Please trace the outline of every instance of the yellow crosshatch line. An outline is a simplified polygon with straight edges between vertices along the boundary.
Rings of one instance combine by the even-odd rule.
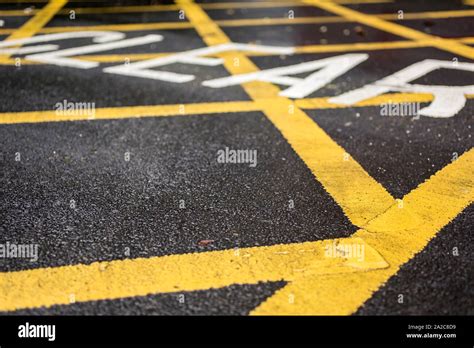
[[[315,16],[307,17],[295,16],[294,18],[282,17],[284,18],[270,17],[250,19],[238,18],[226,20],[214,20],[221,26],[274,25],[283,24],[316,23],[347,22],[352,22],[347,18],[336,16]],[[175,5],[153,5],[143,6],[104,7],[93,7],[63,8],[56,13],[62,15],[69,15],[70,11],[74,11],[76,16],[84,14],[112,14],[135,13],[164,12],[177,12],[180,8]],[[435,19],[465,17],[472,17],[474,10],[463,10],[428,11],[418,12],[407,12],[403,13],[403,20],[424,19]],[[278,2],[273,4],[278,6],[262,6],[257,2],[248,2],[244,3],[212,3],[202,4],[202,8],[209,9],[216,9],[224,5],[228,8],[232,8],[239,9],[243,8],[278,7],[290,7],[309,6],[308,4],[302,3],[295,4]],[[27,12],[23,10],[0,10],[0,16],[8,17],[10,16],[17,17],[30,16],[42,10],[38,9]],[[400,20],[398,13],[388,13],[386,14],[376,14],[375,17],[388,20]],[[159,22],[162,23],[176,23],[174,22]]]
[[[227,2],[205,3],[201,4],[202,8],[209,10],[220,9],[225,10],[229,9],[281,7],[294,6],[308,6],[298,1],[290,1],[280,0],[282,1],[277,1],[233,2]],[[126,12],[139,12],[162,11],[172,11],[179,10],[178,5],[136,5],[134,6],[121,6],[126,10],[115,10],[119,13]],[[337,0],[335,1],[341,4],[366,4],[389,3],[394,1],[392,0]],[[106,14],[107,12],[116,7],[92,7],[88,8],[86,12],[75,12],[78,13],[103,13],[99,9],[104,9]],[[39,10],[37,9],[32,9],[27,12],[23,10],[10,10],[17,15],[22,16],[35,15]],[[6,0],[0,0],[0,4],[15,3],[21,3],[24,1]],[[83,9],[83,7],[74,8],[66,8],[58,13],[67,13],[71,10]],[[49,0],[34,0],[25,2],[29,3],[45,3]],[[87,2],[89,1],[69,0],[68,3],[81,2]],[[89,0],[90,2],[94,2],[94,0]]]
[[[67,2],[67,0],[56,0],[50,2],[43,8],[33,17],[31,18],[24,24],[18,29],[13,32],[10,36],[5,39],[5,41],[27,38],[33,36],[39,32],[43,26],[47,24],[50,20]],[[9,59],[9,55],[0,55],[0,61]]]
[[[91,265],[78,265],[13,272],[0,273],[0,310],[7,310],[69,303],[70,295],[74,295],[77,301],[86,301],[167,292],[188,291],[241,283],[253,284],[260,281],[285,280],[289,283],[253,310],[252,314],[352,314],[407,261],[424,248],[431,238],[474,200],[474,180],[471,174],[474,167],[474,150],[468,151],[404,197],[402,206],[354,160],[343,161],[341,156],[347,153],[301,110],[347,107],[328,103],[327,98],[311,98],[292,101],[278,96],[279,88],[268,83],[252,82],[242,85],[253,101],[146,106],[98,109],[99,117],[107,118],[108,113],[115,114],[114,118],[183,115],[213,112],[262,111],[278,129],[328,192],[341,207],[350,220],[361,229],[350,238],[323,241],[240,249],[237,255],[234,250],[95,263]],[[416,44],[426,44],[453,52],[459,52],[469,58],[471,48],[453,40],[441,39],[384,21],[372,15],[366,15],[326,1],[308,0],[312,4],[389,32],[402,29],[403,35]],[[198,5],[189,0],[182,0],[177,4],[189,14],[190,21],[208,45],[230,42],[228,38]],[[331,259],[323,255],[327,243],[352,244],[364,245],[368,253],[364,261],[340,258]],[[239,74],[257,70],[256,66],[241,52],[229,52],[220,55],[230,73]],[[412,101],[427,102],[432,100],[432,95],[392,93],[359,103],[356,107],[376,105],[389,101],[398,102]],[[45,122],[54,120],[51,111],[0,114],[0,123],[14,123],[19,116],[25,122]],[[150,277],[140,278],[139,274],[148,274],[161,281],[149,282]],[[235,57],[239,59],[240,66],[233,65]],[[346,180],[347,176],[351,177],[350,188]]]
[[[29,111],[0,113],[0,124],[14,124],[31,123],[54,122],[116,119],[154,117],[168,117],[172,116],[177,117],[201,115],[205,116],[210,115],[222,116],[227,113],[261,111],[263,110],[261,104],[254,101],[226,101],[224,102],[192,103],[155,105],[110,107],[97,108],[93,116],[84,114],[72,115],[59,113],[55,110],[39,111]],[[340,104],[335,104],[328,101],[329,97],[298,99],[294,100],[294,105],[302,109],[314,110],[318,109],[349,108],[356,108],[372,106],[380,106],[389,103],[427,103],[433,101],[433,96],[429,94],[403,93],[388,93],[383,95],[365,100],[349,106]],[[474,95],[465,95],[469,99],[474,99]],[[270,99],[265,101],[271,103]]]
[[[47,27],[42,29],[39,33],[52,33],[76,31],[105,30],[137,31],[142,30],[163,30],[194,29],[193,24],[183,20],[181,21],[145,23],[123,24],[111,24],[88,26],[69,26]],[[237,19],[215,20],[215,23],[222,27],[266,26],[279,25],[320,24],[338,23],[351,22],[352,19],[338,16],[321,16],[315,17],[273,18]],[[404,13],[404,20],[423,19],[440,19],[466,17],[470,17],[474,16],[474,10],[453,10],[451,11],[434,11],[422,12]],[[379,14],[374,16],[379,19],[390,20],[398,20],[398,14]],[[18,16],[19,14],[17,10],[0,11],[0,16]],[[0,34],[9,34],[14,32],[16,28],[1,28]],[[115,13],[111,10],[118,11],[119,7],[110,8],[110,13]]]

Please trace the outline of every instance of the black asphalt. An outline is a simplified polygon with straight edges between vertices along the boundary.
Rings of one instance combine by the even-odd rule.
[[[19,259],[0,260],[0,271],[15,271],[34,268],[91,263],[95,261],[154,256],[310,241],[350,236],[356,229],[271,122],[260,112],[226,114],[5,125],[0,125],[0,242],[39,243],[40,258],[37,263]],[[307,114],[395,197],[401,198],[428,178],[474,145],[472,135],[474,102],[470,99],[461,112],[451,119],[380,117],[380,107],[308,110]],[[98,68],[83,70],[46,65],[0,66],[1,85],[0,112],[51,110],[61,101],[94,102],[97,108],[108,107],[250,100],[241,86],[213,89],[201,86],[201,81],[229,75],[223,66],[205,67],[177,64],[165,70],[198,75],[196,80],[183,85],[102,73],[102,67],[114,64],[103,64]],[[357,315],[422,314],[474,314],[473,209],[471,205],[446,227],[358,310]],[[224,314],[239,315],[246,314],[284,285],[284,281],[234,286],[221,289],[100,301],[19,311],[12,314]],[[354,22],[324,24],[326,31],[322,33],[319,24],[230,27],[222,28],[232,41],[285,46],[407,40]],[[432,48],[369,51],[369,59],[309,97],[335,96],[391,74],[413,63],[427,58],[452,60],[453,54]],[[126,32],[128,38],[159,32],[166,40],[155,44],[101,53],[114,54],[184,51],[206,46],[194,29]],[[74,22],[58,14],[47,27],[176,21],[175,12],[78,16]],[[361,4],[347,6],[366,13],[383,13],[439,11],[473,8],[456,1],[403,1],[390,4]],[[440,19],[403,21],[404,25],[445,37],[474,36],[473,20],[469,17],[456,19],[456,26]],[[232,10],[207,10],[212,19],[278,18],[287,14],[290,8]],[[216,162],[217,151],[226,147],[258,150],[258,164],[255,169],[245,165],[221,165]],[[288,56],[250,57],[260,70],[333,56],[340,53],[325,53]],[[415,82],[421,84],[472,85],[473,72],[443,71],[431,73]],[[295,12],[296,17],[332,15],[313,8],[300,7]],[[58,42],[63,47],[73,47],[91,43],[84,39]],[[6,19],[6,27],[16,28],[26,21],[24,16],[12,20]],[[73,6],[99,7],[112,4],[99,2],[77,3]],[[0,9],[21,9],[29,5],[1,4]],[[117,1],[111,5],[134,5],[148,1]],[[397,297],[404,294],[405,304],[398,304]],[[288,208],[289,200],[294,200],[295,209]],[[459,248],[459,256],[453,256],[453,247]],[[19,151],[22,161],[14,161]],[[201,240],[214,241],[203,246]],[[461,63],[469,60],[457,56]]]

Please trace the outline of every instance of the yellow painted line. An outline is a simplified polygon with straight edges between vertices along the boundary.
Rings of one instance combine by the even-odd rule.
[[[296,17],[292,19],[288,18],[265,18],[245,19],[223,20],[216,20],[215,23],[223,27],[230,27],[253,26],[259,26],[287,25],[308,24],[335,23],[346,22],[343,18],[335,16],[328,16],[326,17]]]
[[[437,173],[403,198],[403,208],[394,205],[387,211],[371,221],[353,236],[363,239],[382,255],[390,267],[363,273],[340,275],[334,274],[323,275],[316,278],[296,280],[278,291],[251,313],[255,315],[269,314],[300,315],[310,314],[315,315],[352,315],[365,301],[406,263],[424,248],[432,238],[474,200],[474,150],[472,149]],[[288,299],[290,295],[294,303],[289,303]]]
[[[27,16],[31,16],[36,14],[42,9],[32,9],[28,11],[27,12],[24,8],[23,10],[0,10],[0,16],[5,17],[10,17]]]
[[[223,287],[235,284],[253,284],[263,281],[293,280],[302,277],[312,277],[316,275],[361,272],[389,266],[376,251],[359,238],[346,238],[333,240],[208,252],[93,263],[89,265],[78,265],[0,273],[0,311],[10,311],[19,309],[62,304],[69,304],[72,297],[78,302],[148,295],[152,294],[200,290]],[[364,248],[364,258],[354,257],[327,257],[324,249],[334,243],[341,245],[356,245]]]
[[[346,108],[376,106],[382,105],[388,103],[427,103],[433,100],[433,94],[405,93],[388,93],[383,95],[361,101],[353,105],[332,104],[328,101],[329,97],[319,98],[310,98],[295,100],[295,104],[302,109],[321,109]],[[466,98],[470,99],[474,99],[474,94],[466,95]]]
[[[446,11],[431,11],[410,13],[404,12],[403,16],[405,20],[408,19],[437,19],[450,18],[469,17],[474,16],[474,10],[450,10]],[[379,18],[387,19],[391,19],[398,20],[398,15],[396,14],[384,14],[376,16]]]
[[[292,19],[284,17],[282,18],[264,18],[244,19],[214,20],[220,26],[229,26],[227,27],[240,26],[277,25],[330,23],[347,22],[352,21],[346,18],[337,16],[322,16],[318,17],[296,17]],[[73,10],[78,14],[107,14],[120,13],[176,11],[180,8],[176,5],[151,5],[147,6],[133,6],[111,7],[73,8],[63,8],[57,14],[68,14]],[[438,19],[449,18],[470,17],[474,16],[474,10],[450,10],[446,11],[404,12],[404,20],[419,19]],[[217,8],[222,6],[227,7],[237,8],[242,8],[242,4],[248,4],[247,8],[258,8],[263,6],[257,2],[255,3],[245,2],[247,3],[216,3],[202,4],[201,8]],[[0,10],[0,16],[27,16],[37,13],[40,9],[26,13],[24,10]],[[398,14],[375,14],[371,16],[383,19],[390,20],[398,20]],[[272,8],[277,7],[287,7],[293,3],[271,2],[266,7]],[[303,3],[297,3],[294,7],[310,5]],[[173,22],[160,22],[163,23],[175,23]]]
[[[347,18],[336,16],[323,16],[319,17],[297,17],[292,19],[284,17],[282,18],[267,18],[215,20],[219,26],[226,27],[255,26],[289,25],[308,24],[337,23],[348,22]],[[112,24],[92,26],[80,26],[54,27],[46,28],[40,32],[45,33],[86,30],[118,30],[127,31],[150,30],[158,29],[162,30],[181,29],[188,29],[193,27],[189,23],[182,21],[174,22],[141,23],[131,24]],[[423,19],[430,18],[435,19],[446,18],[469,17],[474,16],[474,10],[460,10],[458,11],[437,11],[429,12],[407,13],[403,14],[405,19]],[[8,10],[4,11],[0,11],[0,16],[21,16],[23,11],[13,10]],[[373,16],[381,19],[396,20],[397,14],[382,14]],[[15,28],[5,28],[0,30],[0,34],[6,34],[15,32]],[[112,7],[107,13],[113,13],[117,10],[117,14],[124,10],[120,7]],[[60,12],[66,11],[68,9],[64,9]],[[97,10],[100,8],[91,8]],[[85,9],[76,9],[80,11]]]
[[[346,18],[349,20],[358,22],[386,32],[413,40],[432,40],[432,46],[442,50],[457,54],[470,59],[474,59],[474,48],[462,44],[453,40],[445,39],[427,34],[395,23],[389,22],[378,17],[353,10],[325,0],[303,0],[306,4],[311,4],[317,7],[336,14]]]
[[[259,4],[266,5],[271,8],[270,4],[274,3],[301,4],[298,0],[293,1],[289,1],[279,0],[274,2],[270,1],[262,0],[255,0],[257,1],[250,2],[246,1],[242,2],[216,2],[211,4],[221,5],[224,6],[228,4],[238,4],[242,7],[246,5]],[[392,0],[334,0],[335,2],[343,4],[343,3],[350,4],[377,3],[389,3],[394,1]],[[27,3],[44,3],[50,0],[0,0],[0,4],[3,3],[16,3],[20,4]],[[83,2],[99,2],[96,0],[69,0],[68,3]],[[209,4],[202,3],[202,8],[207,9]],[[304,4],[299,6],[305,6]]]
[[[139,13],[156,12],[175,11],[179,10],[179,7],[171,4],[172,5],[154,5],[124,6],[102,7],[87,7],[67,8],[63,9],[59,14],[69,14],[72,9],[77,14],[106,14],[129,13]]]
[[[5,41],[27,38],[33,36],[38,33],[43,26],[47,24],[50,20],[67,2],[67,0],[55,0],[51,1],[38,12],[35,16],[30,19],[18,29],[15,30],[10,36],[5,39]],[[10,55],[0,55],[0,61],[8,61]]]
[[[66,32],[85,31],[106,30],[121,31],[126,32],[130,31],[151,30],[163,30],[186,29],[192,29],[193,27],[187,22],[158,22],[156,23],[123,24],[98,25],[94,26],[81,26],[51,27],[47,27],[43,29],[39,32],[43,34],[56,33]],[[0,34],[6,33],[12,29],[4,29],[0,30]]]
[[[62,9],[57,13],[62,14],[69,14],[72,9],[78,14],[96,14],[119,13],[138,13],[151,12],[174,11],[179,10],[178,6],[172,4],[168,5],[143,5],[131,6],[101,7],[71,7]],[[212,3],[205,3],[201,4],[201,7],[207,10],[214,10],[264,8],[291,7],[300,7],[308,5],[298,1],[258,1],[254,2],[234,2]],[[36,14],[41,9],[33,9],[27,12],[23,10],[8,10],[0,11],[0,15],[5,16],[27,16]],[[339,0],[338,3],[343,4],[368,3],[389,3],[393,0]],[[0,4],[6,2],[0,0]]]
[[[364,4],[385,3],[391,3],[394,1],[392,0],[332,0],[336,3],[343,4]]]
[[[49,2],[46,6],[36,13],[34,17],[29,20],[18,29],[17,29],[4,41],[26,38],[33,36],[39,32],[43,26],[47,24],[50,20],[67,2],[67,0],[55,0]]]
[[[429,45],[432,41],[411,41],[405,40],[407,41],[379,42],[358,43],[344,44],[318,45],[309,45],[296,47],[296,53],[317,53],[340,52],[363,51],[381,50],[394,49],[403,49],[410,48],[425,47]]]
[[[12,112],[0,113],[0,124],[10,124],[54,122],[132,118],[149,117],[159,117],[182,116],[215,114],[237,112],[263,111],[264,107],[262,103],[258,103],[251,101],[233,101],[231,102],[220,102],[158,105],[97,108],[93,119],[87,115],[62,115],[53,110],[43,111]],[[317,109],[348,108],[374,106],[378,106],[387,103],[427,103],[433,101],[433,96],[429,94],[399,93],[389,93],[380,96],[365,100],[351,106],[339,104],[335,104],[328,102],[329,97],[300,99],[293,101],[297,108],[312,110]],[[278,102],[279,98],[275,100],[264,100],[268,103]],[[474,99],[474,95],[467,95],[467,99]]]
[[[55,111],[42,111],[22,112],[0,113],[0,124],[36,123],[45,122],[51,122],[70,121],[116,119],[130,118],[153,117],[182,116],[215,114],[237,112],[259,111],[259,106],[251,101],[233,101],[231,102],[199,103],[185,104],[160,105],[100,108],[96,109],[93,118],[85,114],[72,115],[62,114]]]

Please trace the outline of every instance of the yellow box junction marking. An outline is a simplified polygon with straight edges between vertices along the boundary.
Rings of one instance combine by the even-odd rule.
[[[468,151],[457,160],[440,171],[405,197],[402,209],[381,185],[371,178],[358,163],[352,160],[342,162],[343,149],[338,145],[300,109],[338,107],[327,102],[326,98],[315,98],[292,101],[278,96],[278,88],[268,83],[252,82],[243,86],[254,101],[237,103],[226,109],[226,103],[212,103],[192,104],[185,114],[200,113],[210,104],[215,112],[230,112],[239,108],[246,111],[261,110],[276,126],[353,223],[362,228],[350,238],[305,243],[241,249],[237,255],[235,251],[224,251],[107,262],[14,272],[0,273],[0,311],[68,303],[71,293],[80,301],[143,295],[160,292],[188,291],[244,283],[252,284],[261,281],[284,280],[290,282],[255,309],[251,314],[351,314],[405,263],[421,250],[435,234],[474,200],[474,180],[471,173],[474,168],[474,150]],[[183,8],[206,43],[211,45],[229,42],[227,37],[199,6],[190,1],[182,0],[178,5]],[[109,118],[134,117],[145,117],[161,113],[165,116],[173,114],[183,105],[165,105],[148,107],[105,108],[98,112],[105,119],[108,112],[116,115]],[[328,242],[362,245],[367,249],[364,261],[352,258],[329,258],[322,253]],[[221,55],[229,72],[234,74],[256,71],[257,67],[243,54],[229,52]],[[433,96],[396,93],[364,101],[364,105],[376,105],[387,99],[430,101]],[[3,119],[14,123],[17,116],[23,114],[23,120],[34,122],[51,117],[51,111],[43,112],[2,114]],[[449,48],[471,54],[463,44]],[[361,15],[363,20],[377,27],[381,24]],[[417,38],[418,42],[432,42],[432,37]],[[353,180],[350,186],[345,182],[348,175]]]
[[[62,9],[58,14],[68,14],[72,10],[76,11],[76,14],[107,13],[125,13],[142,12],[165,11],[170,11],[179,10],[178,6],[172,4],[170,5],[143,5],[131,6],[109,7],[90,7],[68,8]],[[200,4],[203,9],[236,9],[288,7],[288,6],[293,7],[308,6],[300,1],[256,1],[254,2],[235,2],[213,3],[206,3]],[[381,3],[387,3],[394,2],[391,0],[336,0],[336,2],[343,4]],[[33,9],[27,12],[20,10],[11,10],[1,11],[6,13],[6,15],[25,16],[33,15],[41,10]],[[5,3],[21,3],[25,1],[13,0],[0,0],[0,4]],[[82,0],[69,0],[68,3],[81,2],[96,2],[96,0],[80,1]],[[43,3],[50,0],[36,0],[34,1],[27,1],[27,3]]]

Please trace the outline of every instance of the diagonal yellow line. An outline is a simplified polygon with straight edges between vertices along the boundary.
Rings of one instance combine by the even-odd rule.
[[[296,315],[348,315],[354,313],[379,288],[391,277],[397,273],[401,266],[422,250],[435,235],[474,200],[474,150],[472,149],[441,170],[404,197],[402,206],[394,205],[384,213],[378,216],[353,235],[362,239],[380,253],[390,266],[385,268],[363,273],[339,275],[335,274],[322,275],[316,278],[296,280],[278,291],[252,312],[257,315],[275,314]],[[292,304],[288,302],[289,295],[293,300]]]
[[[144,5],[132,6],[108,7],[89,7],[67,8],[58,12],[68,14],[70,10],[75,10],[77,14],[98,13],[124,13],[139,12],[162,11],[171,11],[179,9],[179,7],[171,4],[172,5]],[[300,1],[286,1],[282,0],[278,1],[232,2],[227,2],[205,3],[201,4],[202,8],[206,9],[238,9],[261,8],[288,7],[293,7],[308,6]],[[336,2],[343,4],[381,3],[389,3],[394,1],[392,0],[336,0]],[[33,9],[27,13],[17,10],[11,10],[12,12],[16,12],[18,16],[36,14],[39,10]],[[0,4],[5,3],[20,3],[23,1],[9,0],[0,0]],[[28,3],[43,3],[49,0],[33,1],[28,1]],[[69,3],[82,2],[87,2],[89,1],[69,0]],[[105,12],[100,12],[101,8],[105,10]],[[94,2],[93,0],[89,0],[90,2]]]
[[[341,162],[342,149],[299,108],[295,108],[293,114],[287,111],[293,104],[289,99],[276,97],[279,89],[270,84],[261,82],[253,82],[242,85],[251,98],[262,105],[262,110],[278,129],[329,193],[342,208],[351,221],[358,226],[366,225],[370,232],[371,240],[381,244],[392,262],[386,274],[374,276],[360,284],[355,299],[345,296],[340,296],[340,300],[345,302],[338,304],[346,314],[351,313],[347,310],[361,305],[383,281],[395,273],[400,266],[425,246],[429,238],[433,237],[438,230],[458,214],[472,199],[472,190],[458,189],[460,183],[472,186],[472,175],[466,176],[472,169],[472,152],[462,158],[458,165],[446,168],[441,175],[422,186],[421,193],[407,197],[406,215],[388,219],[385,229],[395,228],[399,232],[403,226],[397,219],[404,220],[414,216],[423,222],[429,219],[437,221],[425,232],[416,230],[424,225],[419,225],[402,236],[403,241],[415,233],[414,241],[406,251],[398,252],[394,248],[390,238],[371,229],[377,217],[385,212],[389,215],[393,208],[394,201],[384,188],[366,173],[361,166],[354,161]],[[320,281],[308,281],[305,277],[301,282],[295,281],[282,289],[256,309],[253,314],[284,314],[290,312],[287,305],[295,312],[307,312],[316,313],[325,309],[335,312],[333,298],[329,292],[328,308],[319,303],[320,297],[328,292],[321,293],[316,298],[312,290]],[[229,42],[227,37],[213,21],[195,4],[188,0],[183,0],[179,2],[188,15],[190,22],[196,25],[196,29],[208,46]],[[459,197],[452,207],[436,216],[429,207],[439,208],[436,202],[431,205],[430,198],[434,199],[438,189],[446,190],[452,183],[455,197]],[[233,74],[259,70],[243,55],[230,53],[224,56],[226,68]],[[298,294],[306,299],[295,306],[287,300],[288,291],[293,291],[297,285],[302,289]],[[445,176],[452,177],[452,182],[445,183]],[[425,198],[424,202],[419,199],[418,194]],[[236,59],[240,64],[235,65]],[[335,287],[339,284],[336,280]]]
[[[151,117],[159,117],[205,115],[213,114],[222,115],[228,113],[258,111],[262,111],[262,104],[254,101],[231,101],[227,102],[220,102],[177,104],[171,104],[140,106],[130,106],[97,108],[94,115],[85,114],[63,114],[53,110],[41,111],[29,111],[0,113],[0,124],[12,124],[73,121],[117,119]],[[429,94],[401,93],[388,93],[383,95],[365,100],[352,105],[333,104],[328,101],[329,97],[298,99],[294,101],[295,105],[302,109],[316,110],[317,109],[339,109],[359,107],[378,106],[389,103],[427,103],[433,101],[433,95]],[[465,95],[469,99],[474,99],[474,95]]]
[[[36,13],[36,15],[30,19],[18,29],[13,32],[5,41],[27,38],[33,36],[41,30],[50,20],[67,2],[67,0],[55,0],[49,2],[46,6]],[[9,55],[0,55],[0,61],[8,60]]]
[[[183,116],[217,114],[236,112],[260,111],[260,107],[254,101],[233,101],[231,102],[222,102],[200,103],[139,106],[98,108],[93,115],[77,113],[78,114],[71,114],[63,113],[51,110],[47,111],[14,112],[6,113],[0,113],[0,124],[36,123],[49,122],[95,120],[133,118],[154,117]]]
[[[462,44],[454,40],[445,39],[435,36],[429,35],[407,27],[378,18],[374,15],[370,15],[350,9],[332,2],[325,0],[302,0],[306,3],[336,14],[348,19],[349,20],[358,22],[389,33],[416,41],[421,40],[431,40],[431,45],[441,50],[447,51],[470,59],[474,59],[474,48]]]
[[[262,111],[282,134],[318,180],[341,207],[346,215],[356,226],[364,223],[389,207],[393,201],[391,195],[362,168],[357,162],[352,159],[345,161],[346,151],[336,143],[308,116],[289,99],[278,96],[279,88],[269,83],[256,81],[243,84],[243,88],[252,99],[261,106]],[[177,2],[185,11],[190,22],[195,25],[196,30],[207,45],[215,45],[229,43],[229,39],[219,27],[207,15],[198,5],[189,0],[183,0]],[[228,52],[221,55],[224,61],[224,65],[231,74],[237,74],[259,70],[247,57],[239,52]],[[350,173],[353,181],[349,183],[344,172]],[[371,197],[370,202],[361,197]]]
[[[19,309],[70,303],[72,297],[78,302],[138,296],[161,293],[201,290],[223,287],[233,284],[253,284],[263,281],[275,281],[284,280],[290,283],[260,305],[252,314],[351,314],[364,302],[389,278],[397,272],[401,265],[425,247],[429,240],[474,199],[474,180],[472,173],[474,166],[474,150],[470,150],[403,198],[404,207],[394,206],[367,223],[364,230],[359,230],[353,237],[320,241],[209,252],[93,263],[89,265],[77,265],[0,273],[0,311],[10,311]],[[351,255],[335,258],[326,256],[327,246],[335,245],[364,247],[364,255]]]
[[[274,18],[231,19],[219,20],[215,20],[215,23],[222,27],[260,26],[283,25],[308,24],[337,23],[350,22],[350,17],[330,16],[322,16],[318,17]],[[189,23],[182,21],[173,21],[169,22],[142,23],[128,24],[110,24],[91,26],[78,26],[56,27],[45,28],[40,32],[45,33],[51,33],[68,31],[91,30],[115,30],[130,31],[159,29],[163,30],[172,29],[187,29],[193,27]],[[450,11],[436,11],[404,13],[404,19],[424,19],[428,18],[437,19],[450,18],[469,17],[474,16],[474,10],[454,10]],[[370,16],[376,18],[390,20],[394,20],[398,19],[397,14],[378,14]],[[21,11],[15,10],[0,11],[0,16],[19,16]],[[0,30],[0,34],[8,34],[14,32],[15,28],[5,28]],[[120,14],[119,8],[114,7],[105,13],[113,13],[113,10]],[[424,39],[433,40],[432,36]],[[94,10],[99,10],[99,8],[94,8]]]

